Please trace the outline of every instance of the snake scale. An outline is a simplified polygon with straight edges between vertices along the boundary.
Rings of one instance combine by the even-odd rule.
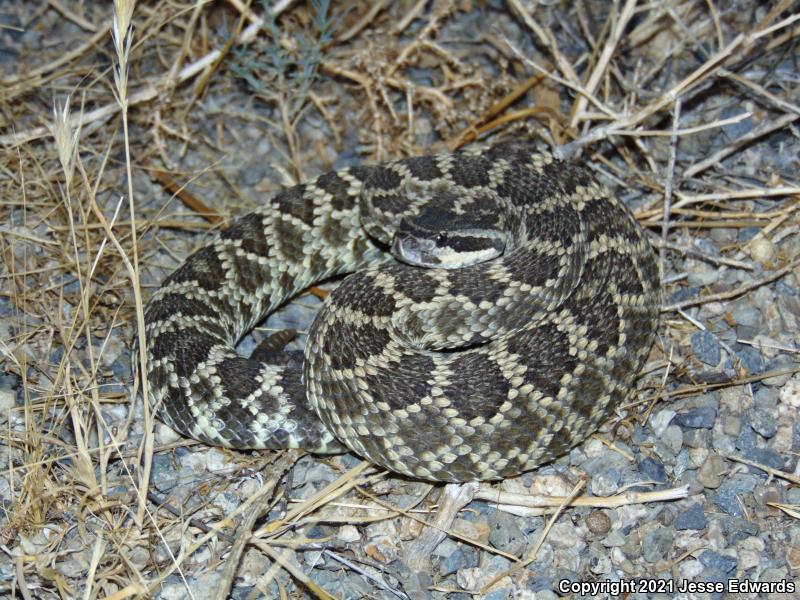
[[[409,158],[376,165],[348,167],[281,191],[261,208],[236,220],[209,245],[192,254],[154,293],[145,310],[147,366],[151,400],[164,422],[184,435],[215,445],[244,449],[300,447],[319,453],[349,450],[393,471],[418,479],[444,481],[495,480],[515,475],[557,457],[595,431],[627,395],[651,347],[658,320],[660,286],[654,256],[643,232],[622,202],[595,181],[587,168],[560,161],[526,143],[506,142],[472,147],[454,153]],[[235,353],[235,343],[265,316],[316,281],[352,272],[328,297],[310,329],[304,353],[277,352],[246,358]],[[426,254],[433,263],[447,253],[465,256],[461,268],[423,268]],[[408,254],[402,263],[386,250]]]

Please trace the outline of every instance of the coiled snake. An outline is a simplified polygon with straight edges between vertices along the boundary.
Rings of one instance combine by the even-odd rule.
[[[560,455],[594,431],[628,393],[653,341],[660,296],[656,262],[645,236],[624,205],[594,180],[587,169],[558,161],[524,143],[500,143],[443,155],[416,157],[373,166],[348,167],[278,193],[262,208],[237,220],[212,243],[196,252],[155,291],[146,308],[147,370],[151,396],[164,422],[183,434],[211,444],[237,448],[305,448],[316,453],[351,450],[373,462],[414,478],[445,481],[490,480],[516,475]],[[304,353],[275,353],[267,362],[238,356],[233,345],[269,312],[320,279],[354,271],[328,298],[312,325]],[[390,246],[406,263],[394,260],[386,250]]]

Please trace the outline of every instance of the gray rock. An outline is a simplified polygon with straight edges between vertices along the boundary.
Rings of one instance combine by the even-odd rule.
[[[311,496],[331,482],[336,478],[336,474],[330,466],[317,460],[313,457],[309,456],[305,456],[296,464],[293,476],[295,497],[303,499]]]
[[[638,464],[639,469],[649,480],[661,483],[666,482],[668,478],[664,465],[660,462],[648,456],[639,461]]]
[[[611,466],[592,476],[590,487],[592,494],[599,496],[608,496],[614,494],[619,488],[622,477],[621,471],[615,467]]]
[[[670,450],[674,454],[678,454],[681,450],[684,440],[683,432],[678,425],[669,425],[660,437],[663,442]]]
[[[17,388],[19,384],[19,379],[16,375],[10,374],[0,374],[0,389],[10,389],[12,390]]]
[[[758,535],[759,531],[759,527],[757,523],[749,519],[729,516],[726,516],[720,519],[728,543],[732,545],[741,540]]]
[[[706,528],[708,523],[707,519],[703,510],[702,504],[696,503],[691,506],[687,509],[680,513],[675,522],[675,528],[678,530],[701,530]]]
[[[682,449],[676,456],[676,463],[673,469],[673,477],[680,477],[686,471],[694,468],[694,464],[692,460],[690,452],[686,449]]]
[[[703,237],[699,237],[692,240],[693,245],[701,252],[709,256],[719,256],[720,252],[718,245],[711,239]]]
[[[712,431],[712,447],[721,454],[729,454],[735,451],[735,440],[729,436],[717,431]]]
[[[461,546],[453,540],[446,537],[441,543],[437,545],[433,551],[433,555],[441,558],[445,558],[456,552]]]
[[[4,388],[0,387],[0,422],[5,422],[7,417],[15,406],[17,395],[17,391],[10,388]]]
[[[623,533],[620,529],[613,529],[601,542],[604,546],[610,548],[623,546],[625,543],[625,537]]]
[[[740,421],[741,425],[739,434],[736,440],[735,446],[739,451],[748,452],[756,447],[757,440],[755,430],[751,427],[750,420],[749,411],[741,414]]]
[[[677,516],[676,512],[673,506],[667,504],[659,511],[657,519],[660,524],[667,527],[671,526],[675,520]]]
[[[670,528],[661,527],[647,534],[643,542],[643,556],[646,561],[650,563],[654,563],[666,557],[673,544],[674,538],[674,531]]]
[[[725,468],[725,464],[722,458],[717,453],[711,453],[703,463],[698,471],[698,480],[705,488],[712,489],[718,488],[722,483],[722,474]]]
[[[783,469],[785,466],[785,458],[778,452],[771,448],[751,448],[745,455],[746,458],[757,463],[762,464],[777,469]]]
[[[755,339],[761,330],[760,328],[752,326],[737,324],[734,328],[735,335],[735,339],[747,340],[751,340]],[[733,344],[734,348],[740,348],[740,344]],[[742,358],[738,360],[741,362]]]
[[[332,595],[342,598],[360,598],[372,596],[375,591],[372,585],[357,574],[351,574],[347,572],[333,572],[322,569],[311,569],[310,576],[317,584]],[[428,582],[431,581],[429,573],[418,573],[419,577],[427,577]],[[429,592],[419,596],[422,599],[429,598]],[[269,597],[280,597],[276,594]]]
[[[711,432],[707,429],[689,429],[683,433],[683,440],[685,445],[689,448],[709,448],[711,445]]]
[[[763,358],[759,350],[751,346],[738,345],[737,349],[734,344],[734,351],[736,356],[743,367],[751,374],[757,374],[763,371]],[[745,335],[740,334],[740,337],[750,337]]]
[[[483,565],[487,571],[499,573],[507,570],[511,567],[512,563],[508,558],[494,554],[490,554],[488,559],[484,560]]]
[[[758,580],[764,582],[773,582],[777,583],[786,581],[789,577],[785,568],[768,568],[761,572]],[[770,598],[775,598],[776,600],[784,597],[780,595],[770,595]]]
[[[734,437],[740,436],[742,429],[742,420],[740,416],[728,414],[723,417],[722,422],[722,430],[726,435]]]
[[[762,317],[760,310],[751,304],[747,303],[744,301],[739,301],[731,312],[731,317],[736,324],[754,328],[755,329],[760,329]]]
[[[477,557],[474,550],[460,545],[455,551],[448,556],[441,562],[439,570],[441,576],[445,577],[454,573],[461,569],[475,567],[477,566]]]
[[[657,437],[661,437],[674,419],[676,412],[670,409],[663,409],[656,412],[648,419],[648,423]]]
[[[795,287],[788,284],[785,280],[781,279],[775,283],[775,289],[776,293],[786,296],[796,296],[800,295],[800,291]]]
[[[800,504],[800,487],[792,487],[786,491],[785,495],[787,504],[792,504],[796,505]]]
[[[610,556],[606,549],[599,544],[595,543],[590,546],[588,550],[588,558],[589,570],[596,575],[607,574],[611,572],[613,568]]]
[[[168,491],[178,481],[177,474],[173,457],[169,454],[155,453],[152,460],[152,478],[157,487],[163,487]]]
[[[625,541],[621,548],[626,557],[632,561],[642,556],[642,542],[638,531],[632,531],[625,539]]]
[[[490,544],[496,548],[517,556],[521,555],[525,549],[527,544],[526,538],[519,526],[519,519],[503,511],[495,510],[490,516],[488,521],[490,529],[489,540]]]
[[[669,303],[676,303],[696,297],[700,294],[700,287],[695,285],[691,285],[693,286],[680,288],[673,293],[669,297]]]
[[[692,349],[695,355],[699,360],[708,365],[714,367],[718,365],[721,359],[721,354],[720,345],[715,335],[707,331],[697,331],[691,337],[691,341]]]
[[[220,586],[220,575],[215,571],[207,571],[191,578],[187,577],[185,581],[179,579],[169,584],[163,584],[161,588],[161,596],[164,600],[175,599],[181,599],[186,597],[187,590],[191,592],[193,598],[200,600],[217,598],[217,591]]]
[[[750,411],[750,426],[760,435],[766,439],[772,438],[777,432],[778,425],[775,413],[762,409],[755,409]]]
[[[713,427],[716,418],[717,410],[712,406],[703,406],[689,410],[688,412],[676,415],[676,420],[681,426],[693,429],[709,429]]]
[[[706,568],[722,574],[728,574],[734,572],[738,563],[738,559],[709,550],[708,550],[699,555],[699,560]]]
[[[718,268],[705,262],[693,261],[686,261],[687,265],[687,281],[690,287],[705,287],[713,285],[720,279],[720,272]]]
[[[745,497],[751,493],[757,482],[757,477],[753,475],[741,473],[723,482],[716,491],[713,502],[729,515],[740,517],[744,514],[742,503],[745,502]]]
[[[764,369],[765,372],[776,372],[789,371],[785,373],[771,377],[767,377],[762,380],[763,385],[773,388],[781,388],[792,377],[793,373],[791,372],[796,363],[789,357],[783,354],[780,354],[768,362]]]

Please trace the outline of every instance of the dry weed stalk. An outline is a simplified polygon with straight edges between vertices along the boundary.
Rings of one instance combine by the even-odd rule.
[[[116,62],[114,71],[115,97],[120,108],[123,122],[125,162],[130,219],[131,249],[132,260],[125,260],[132,286],[137,330],[137,341],[139,373],[146,372],[146,351],[143,306],[141,291],[132,168],[130,149],[128,83],[129,58],[133,35],[132,17],[136,0],[114,0],[112,35],[116,57]],[[138,485],[139,503],[136,519],[139,526],[143,525],[147,499],[146,492],[149,485],[153,451],[153,423],[149,405],[149,392],[147,378],[134,374],[134,383],[131,400],[136,400],[140,384],[145,417],[145,432],[142,451],[142,468]],[[122,253],[122,248],[118,244],[118,250]],[[107,233],[111,234],[110,227]]]

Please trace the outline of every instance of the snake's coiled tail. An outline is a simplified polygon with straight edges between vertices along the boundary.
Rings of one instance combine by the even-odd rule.
[[[562,163],[525,145],[511,143],[330,173],[277,195],[268,206],[237,221],[211,245],[195,253],[154,295],[146,310],[149,381],[164,420],[182,433],[211,443],[244,448],[304,447],[314,451],[336,451],[342,444],[375,463],[416,478],[449,481],[504,478],[552,459],[589,436],[629,392],[650,348],[657,324],[660,296],[656,264],[645,235],[623,204],[595,181],[586,169]],[[458,269],[425,269],[388,260],[378,246],[388,243],[404,214],[425,214],[424,194],[408,194],[409,189],[443,190],[456,215],[473,209],[496,214],[506,229],[506,251],[496,259]],[[270,365],[237,356],[233,348],[239,337],[266,314],[316,280],[356,270],[329,298],[311,328],[303,366],[289,358]]]

